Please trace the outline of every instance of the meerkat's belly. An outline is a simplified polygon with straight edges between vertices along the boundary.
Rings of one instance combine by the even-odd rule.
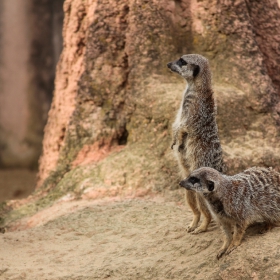
[[[181,105],[176,115],[175,121],[173,122],[172,126],[173,130],[175,130],[179,129],[179,128],[181,124],[182,114],[183,108],[182,110],[182,105]]]

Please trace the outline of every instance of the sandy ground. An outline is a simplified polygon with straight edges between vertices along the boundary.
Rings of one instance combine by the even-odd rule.
[[[146,199],[122,200],[108,198],[97,201],[86,200],[62,202],[40,212],[34,216],[23,220],[0,237],[0,279],[66,279],[190,279],[280,279],[280,242],[279,238],[280,228],[276,228],[262,235],[258,233],[258,227],[254,227],[248,230],[244,240],[240,247],[227,256],[218,261],[215,257],[222,242],[220,229],[212,222],[208,232],[197,235],[188,234],[185,230],[186,226],[191,220],[191,215],[187,207],[170,202],[166,202],[163,197],[145,198]]]

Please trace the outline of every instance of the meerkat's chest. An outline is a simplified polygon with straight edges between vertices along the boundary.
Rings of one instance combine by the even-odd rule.
[[[220,199],[208,197],[205,197],[208,205],[211,212],[215,217],[216,215],[218,219],[225,218],[229,218],[229,217],[226,211],[222,201]]]
[[[188,126],[189,122],[189,110],[187,108],[183,108],[181,105],[179,109],[177,112],[175,120],[172,125],[172,128],[177,130],[184,127],[185,129]]]

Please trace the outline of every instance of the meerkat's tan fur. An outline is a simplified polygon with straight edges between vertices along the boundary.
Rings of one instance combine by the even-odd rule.
[[[187,55],[183,55],[179,60],[168,63],[167,65],[170,70],[179,74],[187,81],[187,86],[183,94],[182,101],[175,120],[172,127],[173,131],[173,141],[171,146],[178,161],[183,178],[185,178],[192,171],[200,167],[211,167],[216,169],[221,172],[225,171],[223,162],[222,151],[218,134],[218,130],[216,122],[216,109],[211,82],[211,74],[208,61],[205,57],[197,54],[191,54]],[[206,231],[211,219],[211,215],[204,201],[203,197],[197,196],[195,192],[186,191],[186,199],[194,215],[193,220],[188,227],[188,232],[198,233]],[[205,218],[198,228],[198,223],[202,212]]]
[[[271,168],[266,168],[254,167],[248,169],[243,172],[233,176],[227,176],[211,168],[204,167],[198,169],[191,173],[189,177],[179,183],[180,185],[190,191],[196,192],[207,201],[209,208],[214,216],[220,224],[225,236],[224,243],[218,253],[217,258],[220,258],[224,253],[228,254],[240,244],[246,229],[249,225],[258,222],[265,222],[269,225],[275,225],[280,223],[280,174]],[[232,228],[235,229],[232,236]]]

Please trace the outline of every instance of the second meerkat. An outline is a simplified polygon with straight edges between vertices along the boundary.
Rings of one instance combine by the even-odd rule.
[[[172,148],[177,159],[183,177],[187,177],[188,173],[200,167],[211,167],[221,172],[225,172],[225,169],[216,120],[216,106],[213,94],[210,69],[208,61],[205,57],[197,54],[184,55],[178,60],[168,63],[167,66],[171,71],[179,74],[186,80],[187,86],[183,94],[182,101],[175,120],[172,127],[173,135]],[[194,215],[193,220],[186,230],[189,232],[198,233],[206,231],[211,219],[211,215],[203,198],[195,193],[187,190],[186,193],[186,199]],[[198,224],[202,212],[205,217],[202,223],[198,228]]]
[[[271,227],[280,223],[280,174],[271,168],[253,167],[233,176],[227,176],[210,167],[203,167],[192,172],[188,178],[180,182],[180,185],[190,191],[196,192],[201,196],[205,198],[213,214],[221,226],[225,237],[224,243],[217,255],[218,260],[224,254],[228,254],[233,250],[240,245],[244,234],[247,227],[252,224],[258,222],[264,222]],[[235,229],[232,235],[232,228]]]

